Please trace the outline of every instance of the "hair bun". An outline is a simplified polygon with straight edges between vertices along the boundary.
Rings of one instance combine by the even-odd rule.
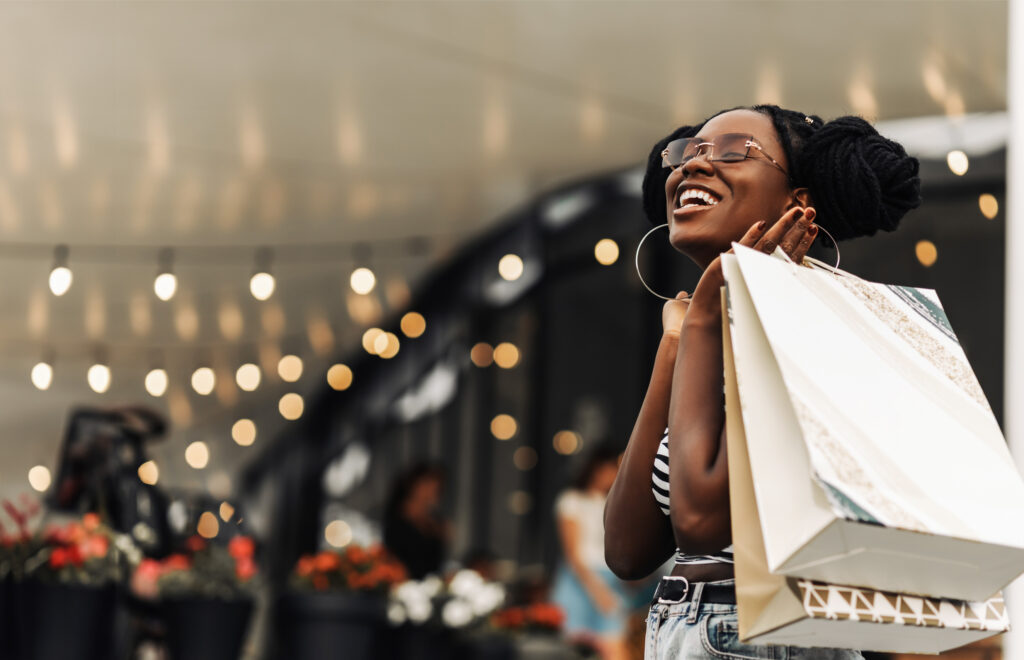
[[[869,123],[859,117],[843,116],[826,123],[806,138],[798,164],[797,181],[809,188],[822,225],[838,240],[874,235],[878,230],[893,231],[907,212],[921,204],[918,159],[909,156],[901,145],[880,135]]]

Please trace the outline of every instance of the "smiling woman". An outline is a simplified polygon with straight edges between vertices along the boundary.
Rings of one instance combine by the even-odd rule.
[[[737,632],[725,443],[720,289],[724,284],[720,257],[735,242],[769,253],[780,246],[793,261],[801,263],[822,226],[838,241],[893,230],[906,212],[920,204],[918,164],[900,145],[879,135],[871,125],[857,117],[842,117],[826,123],[816,116],[765,105],[722,111],[697,126],[682,127],[653,146],[643,184],[643,208],[652,224],[668,226],[670,244],[704,270],[691,298],[684,291],[664,305],[662,338],[647,392],[605,509],[605,559],[611,569],[622,578],[635,579],[648,575],[675,553],[674,570],[659,585],[648,621],[646,658],[776,657],[774,648],[741,644]],[[788,649],[789,658],[860,658],[856,650]]]

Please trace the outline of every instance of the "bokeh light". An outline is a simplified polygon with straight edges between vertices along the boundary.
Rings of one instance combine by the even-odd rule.
[[[563,455],[570,455],[579,451],[582,446],[582,439],[578,433],[570,430],[562,430],[555,434],[553,441],[553,446],[556,452]]]
[[[619,256],[619,246],[614,240],[606,238],[599,240],[595,246],[594,252],[596,260],[603,265],[611,265],[615,263]]]
[[[43,391],[47,390],[51,386],[53,378],[53,368],[48,362],[39,362],[31,369],[31,381],[36,388]]]
[[[299,380],[303,372],[303,362],[301,358],[295,355],[285,355],[280,360],[278,364],[278,373],[281,379],[286,382],[295,382]]]
[[[191,379],[191,383],[194,390],[199,394],[204,396],[208,395],[214,390],[216,383],[216,378],[213,369],[206,367],[200,367],[193,372]]]
[[[38,492],[45,492],[50,486],[52,481],[50,472],[48,468],[41,465],[36,465],[29,470],[28,475],[28,480],[31,487]]]
[[[137,469],[139,479],[145,484],[150,485],[157,485],[159,478],[159,469],[157,464],[152,460],[147,460],[139,466],[138,471]]]
[[[499,273],[502,278],[509,281],[517,280],[523,274],[524,266],[522,259],[518,255],[512,254],[506,254],[500,259],[498,267]]]
[[[219,532],[219,523],[216,516],[211,512],[206,511],[201,514],[197,527],[197,533],[202,537],[208,539],[215,538]]]
[[[500,367],[506,369],[510,369],[514,367],[519,363],[520,357],[520,353],[518,349],[514,344],[508,342],[504,342],[497,345],[494,350],[493,357],[495,363]]]
[[[490,344],[483,342],[479,342],[472,347],[470,354],[471,361],[477,366],[482,368],[490,366],[494,360],[493,349]]]
[[[250,393],[258,388],[261,381],[261,372],[258,365],[251,363],[244,363],[236,370],[236,382],[239,388]]]
[[[330,387],[338,391],[346,390],[350,387],[353,381],[353,372],[347,365],[341,364],[335,364],[328,369],[327,376],[327,381]]]
[[[937,249],[934,243],[928,240],[922,240],[917,242],[915,249],[916,256],[919,262],[926,267],[932,266],[937,261]]]
[[[979,208],[983,215],[988,219],[993,219],[998,215],[999,207],[998,201],[994,195],[987,193],[979,195]]]
[[[238,420],[233,424],[231,434],[235,443],[243,447],[251,446],[255,441],[257,434],[257,429],[255,423],[249,419],[244,418]]]
[[[195,469],[203,469],[207,466],[210,456],[208,447],[205,442],[199,441],[195,441],[188,445],[185,451],[185,458],[188,465]]]
[[[161,368],[154,368],[147,373],[144,380],[144,385],[147,392],[154,397],[161,397],[166,393],[169,382],[167,371]]]
[[[264,272],[258,272],[251,277],[250,282],[250,291],[254,298],[261,301],[269,299],[273,293],[276,287],[276,283],[275,279],[271,274]]]
[[[282,416],[289,421],[293,421],[298,419],[302,416],[304,408],[304,402],[302,397],[296,393],[287,393],[280,398],[279,405],[279,411]]]
[[[412,311],[405,314],[400,321],[400,328],[405,335],[410,338],[416,338],[422,335],[426,328],[426,322],[424,317],[417,312]]]
[[[498,414],[491,420],[490,429],[495,438],[502,440],[507,440],[513,438],[517,432],[518,426],[515,418],[507,414]]]
[[[352,541],[352,531],[350,525],[342,520],[334,520],[327,525],[325,529],[325,540],[332,546],[336,548],[341,548],[346,546]]]

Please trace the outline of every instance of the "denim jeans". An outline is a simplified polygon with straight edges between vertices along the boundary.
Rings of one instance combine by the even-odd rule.
[[[864,660],[859,651],[838,649],[806,648],[777,645],[756,645],[741,643],[738,636],[737,606],[732,604],[703,603],[700,599],[703,584],[692,582],[693,598],[690,602],[653,604],[648,614],[644,660],[734,660],[757,659],[796,660]]]

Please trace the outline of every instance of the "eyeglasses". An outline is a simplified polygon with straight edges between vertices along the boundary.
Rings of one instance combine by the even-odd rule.
[[[707,161],[736,162],[755,157],[750,154],[751,148],[756,149],[772,164],[789,177],[788,172],[773,158],[766,153],[758,142],[750,135],[730,133],[717,136],[709,142],[695,137],[672,140],[662,152],[663,167],[674,169],[683,165],[692,159],[706,154]]]

